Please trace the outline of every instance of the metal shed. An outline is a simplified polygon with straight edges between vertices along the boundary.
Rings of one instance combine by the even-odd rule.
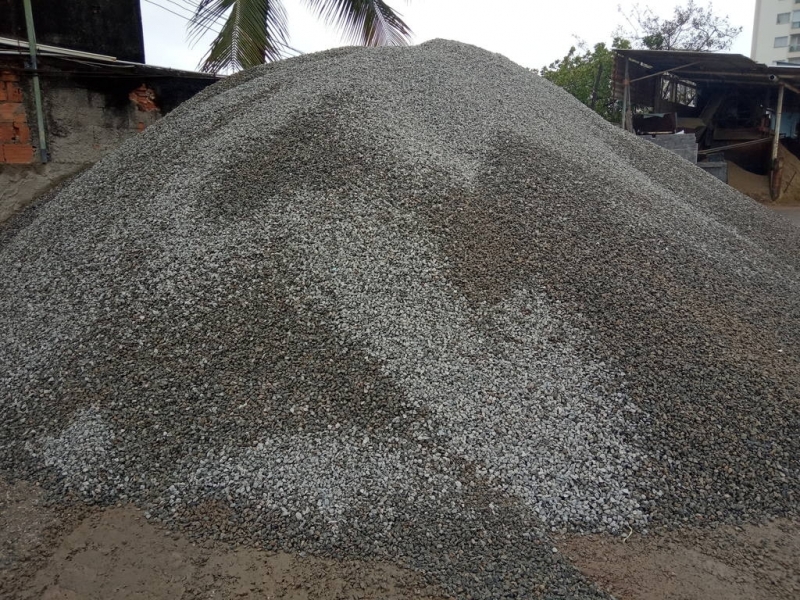
[[[780,194],[781,164],[779,148],[781,138],[795,138],[800,131],[800,65],[766,66],[740,54],[687,51],[669,51],[618,49],[615,56],[615,68],[612,82],[614,97],[623,103],[622,127],[638,133],[664,133],[677,130],[695,134],[700,156],[721,155],[741,163],[744,168],[769,175],[773,199]]]

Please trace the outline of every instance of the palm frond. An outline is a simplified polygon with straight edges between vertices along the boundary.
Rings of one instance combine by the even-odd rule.
[[[390,7],[382,0],[306,0],[307,5],[327,23],[343,30],[344,36],[348,42],[370,46],[397,45],[407,45],[410,39],[411,31],[399,14]]]
[[[206,32],[210,26],[226,18],[219,34],[212,43],[200,67],[203,72],[217,72],[227,70],[238,70],[280,59],[288,39],[287,15],[280,0],[200,0],[189,27],[190,36],[199,36]]]

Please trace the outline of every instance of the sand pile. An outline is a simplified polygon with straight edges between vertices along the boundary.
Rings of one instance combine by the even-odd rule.
[[[800,319],[799,230],[670,153],[610,126],[564,92],[498,55],[457,43],[438,41],[407,49],[345,49],[302,57],[246,72],[210,88],[110,156],[0,233],[0,365],[0,469],[44,481],[54,493],[100,503],[134,501],[154,519],[204,535],[285,549],[389,559],[425,572],[459,596],[498,597],[507,594],[593,597],[598,594],[551,547],[551,530],[618,531],[789,514],[796,510],[800,437],[797,430]]]

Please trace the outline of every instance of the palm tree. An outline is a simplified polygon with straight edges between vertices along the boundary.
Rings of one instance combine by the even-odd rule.
[[[196,11],[190,22],[190,34],[198,36],[207,31],[213,25],[225,19],[221,30],[213,42],[201,65],[203,72],[234,71],[281,59],[288,45],[288,32],[287,15],[281,0],[198,0]],[[398,14],[382,0],[304,0],[311,10],[318,14],[325,22],[341,29],[348,42],[367,46],[404,45],[408,43],[411,31]]]

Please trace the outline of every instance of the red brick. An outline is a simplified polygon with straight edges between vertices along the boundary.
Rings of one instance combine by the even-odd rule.
[[[0,71],[0,81],[4,81],[8,82],[10,81],[15,82],[19,81],[19,75],[13,72],[9,71]]]
[[[0,123],[0,143],[19,143],[26,144],[30,142],[30,129],[26,122],[16,122],[12,123]]]
[[[0,123],[0,144],[5,143],[9,143],[15,141],[16,133],[13,123]]]
[[[12,122],[19,121],[25,118],[25,114],[24,105],[21,103],[6,102],[4,103],[0,103],[0,122]]]
[[[0,102],[4,102],[8,100],[8,98],[6,88],[6,83],[1,81],[0,82]]]
[[[144,84],[129,93],[129,99],[136,105],[138,110],[146,112],[158,111],[159,109],[155,101],[156,97],[155,92]]]
[[[20,143],[25,144],[29,143],[31,138],[31,134],[29,126],[24,122],[13,122],[13,127],[15,134],[16,142]]]
[[[1,144],[4,162],[8,164],[26,164],[34,162],[34,148],[28,144]]]
[[[13,82],[6,82],[5,85],[6,91],[7,101],[12,102],[22,102],[23,98],[22,91],[19,85]]]

